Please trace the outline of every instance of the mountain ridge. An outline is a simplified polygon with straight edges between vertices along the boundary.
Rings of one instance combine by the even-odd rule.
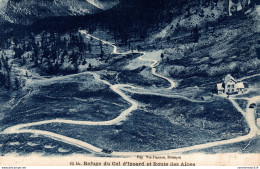
[[[11,23],[26,25],[31,24],[36,21],[47,17],[64,16],[75,16],[80,15],[91,14],[103,11],[111,8],[117,4],[118,0],[111,0],[107,2],[103,2],[98,0],[40,0],[36,1],[26,0],[0,0],[0,15],[2,19],[7,21]]]

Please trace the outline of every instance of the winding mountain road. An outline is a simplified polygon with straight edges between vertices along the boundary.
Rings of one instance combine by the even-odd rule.
[[[247,79],[255,77],[260,76],[260,74],[254,74],[256,75],[252,75],[248,76],[238,79],[238,81],[246,80]]]
[[[170,87],[166,89],[173,89],[176,85],[176,84],[173,80],[161,75],[157,74],[156,71],[155,65],[159,62],[158,60],[150,59],[143,58],[145,57],[147,53],[145,52],[138,52],[134,51],[137,53],[141,54],[143,55],[138,58],[140,60],[153,62],[152,63],[150,66],[152,69],[152,73],[153,75],[166,80],[170,83]],[[118,50],[117,46],[115,46],[115,45],[111,43],[100,39],[89,34],[87,34],[87,32],[83,30],[81,30],[80,33],[81,33],[87,36],[87,37],[91,37],[96,40],[101,41],[105,44],[107,44],[113,47],[113,52],[111,53],[116,54],[130,54],[134,52],[131,51],[119,53]]]
[[[43,135],[50,138],[69,144],[76,146],[89,151],[96,154],[104,154],[101,149],[83,141],[51,132],[47,131],[32,129],[27,129],[30,127],[46,124],[55,123],[59,123],[81,125],[89,125],[93,126],[108,125],[114,125],[126,119],[129,114],[138,108],[138,102],[132,99],[120,90],[127,90],[126,87],[135,88],[138,87],[122,84],[117,84],[113,85],[107,81],[100,78],[99,74],[92,72],[85,72],[76,75],[86,74],[90,74],[97,80],[109,86],[111,90],[112,90],[119,95],[126,101],[132,105],[128,109],[124,110],[119,116],[114,119],[107,121],[80,121],[59,119],[42,121],[30,123],[16,125],[8,128],[1,132],[0,134],[11,134],[30,133],[38,135]],[[113,152],[109,155],[124,157],[140,155],[154,155],[159,154],[163,155],[167,154],[178,153],[208,148],[223,145],[235,143],[248,140],[253,138],[257,135],[258,129],[255,123],[254,110],[248,108],[244,112],[235,101],[231,97],[229,99],[236,109],[243,114],[250,128],[250,132],[246,135],[231,139],[219,141],[187,147],[168,150],[149,152]],[[159,62],[156,60],[144,59],[143,56],[147,53],[141,52],[137,52],[143,54],[138,59],[145,61],[149,61],[153,62],[150,66],[152,70],[153,75],[167,80],[170,84],[169,90],[175,87],[175,82],[168,78],[163,76],[156,73],[156,68],[153,67]],[[184,99],[191,101],[195,101],[182,96],[175,95],[173,96],[168,95],[153,93],[147,93],[135,92],[141,94],[151,94],[168,97],[176,97]],[[117,48],[115,45],[109,42],[101,40],[104,44],[112,45],[114,54],[128,54],[133,52],[118,53]],[[79,31],[88,37],[91,37],[99,41],[100,39],[86,33],[86,31]],[[259,96],[252,98],[248,98],[249,101],[248,105],[255,101],[257,99],[259,99]],[[43,79],[39,81],[51,80],[53,79]],[[62,79],[64,77],[57,77]],[[75,75],[68,75],[71,76],[77,76]],[[130,92],[134,92],[129,90],[128,90]]]
[[[166,80],[170,83],[170,87],[166,89],[170,89],[169,90],[174,88],[176,85],[176,83],[172,80],[164,76],[160,75],[156,73],[156,69],[155,66],[159,61],[156,60],[146,59],[143,57],[147,54],[145,53],[144,52],[143,56],[142,56],[137,59],[145,61],[150,61],[154,62],[149,66],[152,68],[152,73],[153,75]]]

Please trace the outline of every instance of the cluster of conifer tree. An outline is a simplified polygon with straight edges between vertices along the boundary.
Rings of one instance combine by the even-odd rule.
[[[36,35],[32,34],[24,39],[18,42],[13,42],[15,43],[14,48],[15,54],[14,58],[17,58],[20,62],[21,66],[26,65],[31,65],[38,68],[43,72],[50,74],[56,74],[61,73],[59,74],[77,73],[79,64],[87,64],[83,56],[87,49],[91,52],[91,44],[86,44],[84,41],[82,36],[78,33],[69,33],[61,35],[57,33],[45,33],[47,32]]]
[[[77,33],[63,33],[63,34],[43,32],[39,34],[31,34],[22,38],[13,38],[7,41],[5,45],[6,49],[2,48],[0,56],[0,87],[4,87],[7,89],[19,89],[20,83],[18,77],[13,70],[12,65],[14,62],[18,66],[23,66],[29,68],[36,68],[33,70],[40,70],[39,72],[46,75],[63,74],[77,73],[78,71],[79,65],[86,65],[85,54],[86,52],[91,54],[92,50],[92,43],[85,43],[83,38],[81,34]],[[5,51],[13,51],[14,54],[6,54]],[[90,63],[88,63],[89,70],[92,67]],[[102,50],[100,55],[104,55],[104,51],[103,53]],[[101,46],[102,49],[102,43]]]
[[[0,87],[3,87],[9,90],[10,89],[18,90],[20,85],[20,83],[18,79],[15,75],[13,75],[11,71],[12,69],[12,67],[9,61],[9,59],[5,53],[1,53],[0,58]]]

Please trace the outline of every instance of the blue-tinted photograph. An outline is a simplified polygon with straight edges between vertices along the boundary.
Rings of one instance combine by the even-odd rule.
[[[209,155],[230,153],[247,154],[258,154],[260,150],[260,6],[260,0],[0,0],[0,157],[13,155],[21,157],[36,154],[45,157],[58,156],[62,157],[78,154],[88,157],[109,158],[124,158],[151,155],[184,155],[200,153]]]

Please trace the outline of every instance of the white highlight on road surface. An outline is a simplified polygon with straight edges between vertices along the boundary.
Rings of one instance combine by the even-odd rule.
[[[58,134],[51,132],[41,130],[31,129],[24,129],[29,127],[53,123],[59,123],[81,125],[93,125],[97,126],[104,125],[114,125],[126,119],[127,116],[133,111],[137,109],[138,103],[131,99],[118,88],[130,87],[131,88],[137,88],[129,85],[120,84],[112,85],[107,81],[101,79],[99,75],[93,72],[84,72],[84,74],[90,74],[97,80],[101,81],[105,84],[109,86],[113,91],[121,96],[125,100],[131,104],[131,107],[122,112],[119,116],[112,120],[106,121],[95,122],[91,121],[80,121],[57,119],[53,120],[49,120],[31,123],[15,125],[6,129],[2,132],[0,134],[12,134],[27,133],[31,133],[35,135],[42,135],[65,143],[70,144],[97,154],[104,154],[101,149],[85,142],[80,140]],[[229,99],[236,109],[243,114],[250,128],[250,132],[246,135],[231,139],[219,141],[187,147],[167,150],[150,152],[112,152],[110,156],[127,156],[146,155],[167,154],[178,153],[208,148],[223,145],[235,143],[248,140],[253,138],[257,135],[258,129],[255,123],[254,109],[247,108],[245,113],[231,97]],[[169,81],[172,85],[167,89],[172,89],[175,85],[173,81],[163,76],[157,74],[154,65],[159,62],[155,60],[143,59],[142,56],[138,59],[155,62],[151,65],[154,75],[165,79]],[[252,98],[248,98],[248,103],[247,107],[249,107],[250,104],[260,100],[259,96],[257,96]],[[117,53],[117,46],[105,41],[101,41],[114,47],[113,53],[118,54],[127,54],[129,53]],[[101,40],[86,33],[86,31],[82,31],[80,32],[97,40]]]
[[[168,88],[166,89],[170,89],[169,90],[174,88],[176,85],[174,81],[164,76],[160,75],[156,73],[156,70],[155,65],[160,61],[148,59],[142,58],[146,55],[144,53],[144,55],[138,58],[139,59],[145,61],[150,61],[154,62],[149,66],[152,68],[152,74],[158,77],[162,78],[166,80],[170,83],[171,86]]]
[[[176,94],[174,95],[172,94],[170,95],[158,93],[148,92],[144,92],[136,91],[129,89],[125,88],[121,88],[121,90],[127,91],[131,93],[134,93],[142,95],[151,95],[164,97],[173,98],[178,98],[192,102],[197,103],[208,103],[212,101],[210,101],[196,100],[188,98],[188,97],[177,95]]]
[[[56,123],[72,124],[85,125],[94,125],[98,126],[105,125],[112,125],[122,121],[133,111],[137,109],[138,105],[138,103],[131,99],[120,90],[117,88],[128,87],[130,86],[121,84],[113,85],[108,82],[109,81],[102,80],[98,74],[91,72],[86,72],[87,74],[91,74],[97,80],[101,81],[105,84],[110,86],[110,87],[114,92],[118,94],[125,100],[131,104],[131,107],[122,112],[119,116],[112,120],[106,121],[80,121],[68,120],[58,119],[52,120],[48,120],[37,122],[22,124],[16,125],[8,128],[3,131],[3,133],[17,133],[15,132],[23,128],[41,125],[45,124]],[[33,133],[36,134],[38,133]]]
[[[30,93],[31,95],[32,90],[31,90],[27,93],[29,94],[27,94],[18,100],[18,101],[15,105],[11,107],[10,111],[11,111],[19,105],[21,101],[27,97],[29,97]]]
[[[254,74],[256,75],[252,75],[248,76],[238,79],[238,81],[246,80],[247,79],[255,77],[260,76],[260,74]]]

